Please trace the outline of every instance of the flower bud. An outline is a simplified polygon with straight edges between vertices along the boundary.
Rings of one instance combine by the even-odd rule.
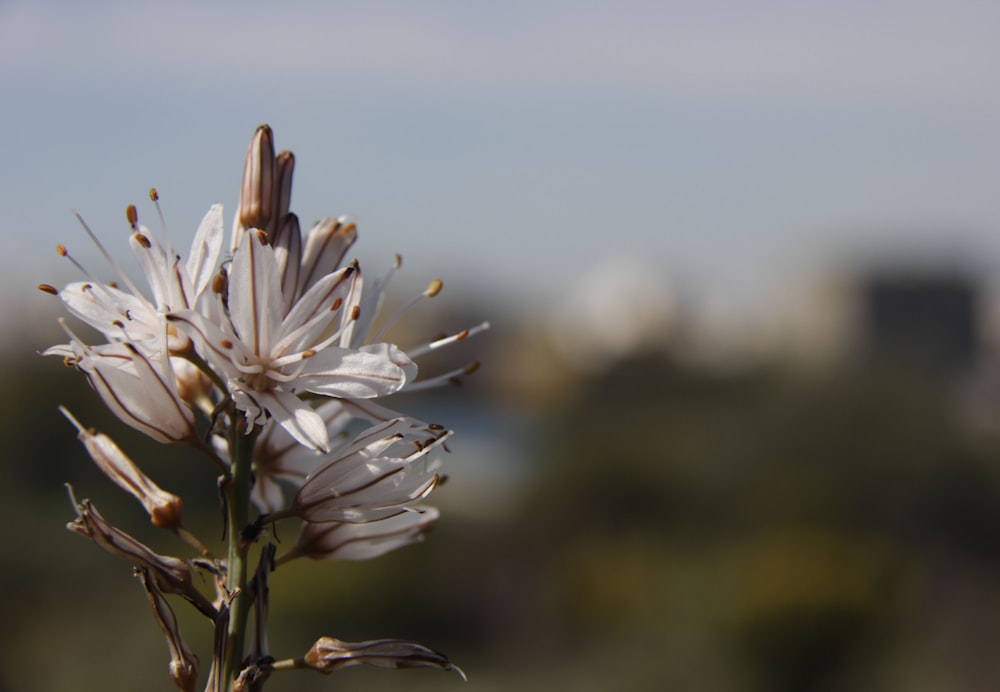
[[[245,164],[239,209],[239,220],[243,227],[248,228],[267,229],[272,216],[272,207],[275,196],[274,188],[275,178],[275,154],[272,131],[268,125],[261,125],[257,130],[248,149]]]

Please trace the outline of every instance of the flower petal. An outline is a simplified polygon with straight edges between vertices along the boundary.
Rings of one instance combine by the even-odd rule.
[[[305,367],[296,381],[296,386],[321,395],[363,399],[388,395],[398,391],[416,376],[417,366],[397,347],[390,344],[373,344],[357,350],[329,347],[305,361]]]
[[[223,207],[217,203],[210,208],[203,218],[195,235],[191,248],[191,252],[186,264],[188,275],[191,280],[194,293],[192,304],[185,307],[194,307],[193,303],[204,291],[214,275],[223,240],[224,232]]]
[[[338,267],[347,251],[356,240],[357,234],[355,224],[345,222],[344,218],[325,218],[308,230],[299,277],[299,294],[303,293],[318,280]]]
[[[248,233],[235,251],[229,278],[229,306],[232,324],[237,334],[255,356],[265,356],[270,354],[274,340],[282,322],[283,312],[280,275],[273,249],[264,242],[261,232]]]
[[[87,282],[75,282],[67,285],[60,293],[60,297],[71,313],[100,331],[108,338],[114,340],[120,339],[127,334],[132,340],[142,340],[153,338],[159,334],[160,328],[157,322],[152,319],[155,315],[155,308],[146,301],[112,286]]]
[[[273,390],[258,395],[261,404],[271,415],[280,426],[303,445],[325,453],[330,451],[330,443],[324,419],[308,405],[293,394],[279,390]]]
[[[439,517],[439,511],[432,507],[413,507],[381,520],[361,524],[343,523],[322,523],[304,522],[300,529],[292,555],[303,556],[319,560],[333,560],[338,559],[356,561],[365,560],[380,556],[396,549],[422,540],[423,534]]]

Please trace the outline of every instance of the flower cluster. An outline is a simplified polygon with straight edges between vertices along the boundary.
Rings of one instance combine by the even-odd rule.
[[[105,520],[88,500],[74,501],[78,516],[68,527],[135,567],[171,650],[170,674],[180,689],[195,689],[200,663],[185,645],[165,594],[182,596],[212,620],[217,633],[207,689],[260,689],[272,671],[308,667],[325,673],[357,662],[392,668],[424,665],[457,670],[441,653],[412,642],[385,640],[348,644],[326,636],[300,658],[275,660],[265,638],[270,571],[295,558],[365,560],[419,540],[439,513],[422,503],[439,482],[439,454],[452,431],[398,412],[374,400],[394,394],[455,381],[476,368],[475,362],[435,377],[417,379],[419,357],[489,328],[486,323],[404,350],[384,337],[397,315],[380,317],[385,290],[400,259],[384,277],[365,277],[357,261],[344,261],[358,234],[347,218],[325,218],[304,232],[290,206],[294,156],[289,152],[275,153],[271,129],[261,125],[248,148],[240,200],[226,253],[222,205],[214,205],[203,218],[186,259],[172,247],[155,190],[150,195],[161,221],[159,236],[140,224],[135,206],[127,207],[131,249],[149,287],[145,291],[131,281],[80,217],[81,224],[116,272],[117,280],[105,283],[91,277],[62,245],[58,250],[83,270],[84,279],[58,290],[46,284],[39,288],[60,297],[70,313],[98,331],[104,342],[88,343],[64,323],[69,342],[45,350],[81,372],[111,411],[125,423],[161,443],[189,446],[218,467],[229,542],[226,557],[218,557],[183,525],[181,498],[158,487],[111,439],[86,428],[64,410],[99,469],[144,505],[155,525],[180,535],[199,555],[189,559],[160,555]],[[296,542],[283,554],[276,556],[271,527],[289,518],[301,521]],[[202,594],[190,579],[193,570],[205,571],[217,587],[213,599]],[[400,311],[442,290],[437,278]],[[259,557],[255,571],[247,567],[254,553]]]

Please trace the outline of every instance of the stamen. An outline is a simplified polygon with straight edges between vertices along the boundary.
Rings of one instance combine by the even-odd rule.
[[[48,293],[52,295],[57,295],[59,294],[58,290],[54,287],[48,284],[39,284],[38,289],[44,292]]]
[[[491,327],[489,322],[484,322],[474,327],[464,330],[454,335],[448,336],[434,340],[426,344],[405,351],[411,359],[417,358],[429,352],[447,345],[461,341],[487,330]]]
[[[220,268],[219,273],[212,279],[212,290],[214,294],[222,296],[226,294],[228,289],[228,276],[223,269]]]
[[[136,229],[138,222],[137,207],[133,204],[129,204],[126,208],[126,217],[129,224],[132,229]]]
[[[81,434],[87,433],[94,434],[94,428],[85,428],[65,407],[60,405],[58,409],[71,423],[77,430]]]
[[[169,256],[174,254],[170,241],[167,225],[165,221],[165,217],[159,204],[159,195],[157,190],[154,186],[149,193],[150,200],[154,203],[160,223],[163,236],[163,245],[165,250],[165,254]]]
[[[370,340],[373,343],[382,341],[384,335],[391,325],[392,325],[408,310],[425,298],[434,297],[440,292],[443,286],[443,282],[439,279],[434,279],[423,292],[412,298],[402,306],[389,318],[383,324],[378,331]]]
[[[318,328],[320,324],[325,323],[334,318],[329,312],[320,312],[307,322],[285,336],[272,347],[272,353],[282,353],[293,344],[299,341],[300,337],[308,332]],[[321,342],[312,346],[311,350],[318,352],[338,340],[348,324],[342,324],[334,332]],[[298,354],[283,356],[272,361],[272,366],[279,367],[299,359]]]
[[[102,244],[94,233],[75,209],[73,213],[91,239],[95,244],[101,253],[117,273],[124,283],[135,296],[139,297],[143,296],[140,290],[136,287]]]
[[[463,367],[426,380],[417,381],[405,387],[405,391],[409,392],[420,391],[448,384],[461,384],[461,377],[469,375],[479,369],[480,365],[477,360]]]

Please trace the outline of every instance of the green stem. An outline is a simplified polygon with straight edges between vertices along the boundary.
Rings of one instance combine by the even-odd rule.
[[[231,606],[229,628],[229,644],[225,660],[224,680],[227,690],[240,669],[244,655],[247,623],[251,597],[248,591],[248,558],[249,542],[245,539],[244,532],[250,523],[251,466],[256,432],[244,434],[245,419],[237,413],[234,417],[231,442],[232,458],[228,491],[228,539],[227,588],[230,594],[236,594]]]

